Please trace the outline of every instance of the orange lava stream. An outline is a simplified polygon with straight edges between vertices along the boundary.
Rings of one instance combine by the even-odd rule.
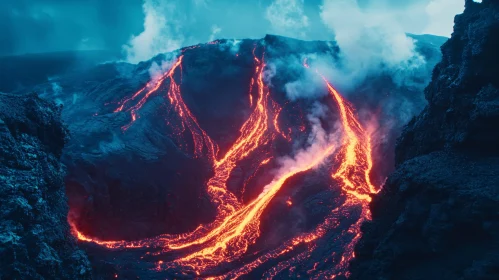
[[[173,75],[175,68],[172,68],[168,77],[170,77],[170,87],[168,93],[168,98],[171,104],[181,119],[182,129],[186,126],[188,127],[193,139],[194,145],[194,153],[195,157],[201,157],[203,154],[203,148],[205,143],[208,150],[208,155],[213,158],[217,151],[217,147],[212,140],[205,131],[201,128],[196,119],[184,102],[181,93],[180,86],[176,82]],[[179,57],[179,62],[178,66],[174,65],[176,67],[180,66],[180,68],[182,67],[181,63],[182,61],[183,55]]]
[[[173,75],[176,69],[180,66],[182,62],[183,56],[180,56],[173,64],[169,71],[164,74],[164,75],[157,79],[153,86],[151,87],[151,83],[149,83],[143,88],[137,92],[130,98],[126,99],[121,106],[116,109],[115,112],[121,112],[128,101],[132,100],[147,88],[149,88],[143,97],[139,101],[139,102],[126,110],[131,112],[132,119],[131,123],[123,127],[123,130],[127,130],[136,120],[138,116],[137,112],[145,103],[148,99],[152,93],[156,92],[166,79],[169,78],[173,81]]]
[[[362,209],[361,218],[347,229],[342,231],[338,238],[347,234],[353,235],[351,241],[346,245],[340,262],[330,270],[323,271],[313,279],[332,279],[342,274],[348,275],[348,263],[354,256],[354,246],[360,237],[360,226],[365,219],[370,219],[368,204],[371,200],[370,194],[378,193],[370,179],[370,173],[373,165],[372,158],[371,137],[362,127],[356,117],[351,106],[334,88],[325,77],[321,75],[340,112],[340,121],[342,125],[343,133],[342,147],[336,156],[336,160],[340,162],[340,166],[331,176],[341,182],[342,189],[350,196],[342,207],[360,205]],[[311,232],[300,235],[286,242],[281,246],[261,256],[253,262],[249,263],[238,269],[216,279],[236,279],[249,272],[269,260],[274,259],[294,250],[297,245],[310,243],[322,237],[330,230],[337,226],[337,207],[328,217]],[[309,248],[306,252],[301,253],[290,260],[284,261],[280,263],[267,272],[266,278],[272,278],[292,264],[303,260],[310,256],[313,249]]]
[[[252,262],[246,264],[240,268],[232,271],[222,276],[217,277],[216,279],[236,279],[252,271],[269,260],[277,258],[291,252],[296,249],[297,246],[304,244],[308,244],[324,236],[325,233],[330,229],[335,228],[338,224],[337,219],[340,206],[331,211],[331,214],[318,226],[312,231],[308,233],[302,234],[287,241],[282,245],[264,254]],[[312,250],[307,250],[307,255],[309,255]]]
[[[246,252],[249,245],[254,243],[260,235],[259,224],[260,226],[260,217],[267,206],[281,188],[287,179],[297,174],[311,169],[319,165],[325,159],[332,154],[335,149],[332,144],[324,149],[321,155],[302,165],[292,167],[283,174],[279,176],[266,186],[258,198],[226,218],[221,226],[214,230],[213,239],[205,243],[203,248],[177,260],[173,261],[178,265],[191,267],[200,273],[207,269],[218,265],[224,262],[230,262],[241,256]]]
[[[344,132],[343,141],[343,146],[342,151],[338,154],[337,159],[341,164],[337,171],[331,175],[334,178],[343,181],[343,190],[349,194],[354,196],[358,199],[370,202],[371,198],[370,194],[376,193],[376,188],[371,182],[370,177],[370,173],[373,165],[371,151],[371,139],[357,119],[354,113],[352,106],[346,101],[343,98],[327,80],[321,75],[327,86],[328,90],[335,100],[340,112],[340,118]]]
[[[254,110],[248,119],[242,126],[240,130],[240,136],[221,159],[213,158],[214,176],[208,182],[208,186],[207,190],[212,202],[217,208],[217,218],[213,223],[199,227],[192,233],[174,236],[170,235],[162,235],[159,240],[163,243],[166,250],[177,250],[204,243],[218,237],[226,228],[231,222],[231,217],[237,216],[236,212],[241,210],[241,206],[236,196],[231,192],[227,190],[226,183],[232,171],[240,160],[244,159],[258,148],[268,143],[271,138],[268,134],[268,127],[269,119],[267,111],[269,96],[269,92],[264,85],[263,80],[263,75],[264,63],[255,57],[255,61],[257,64],[257,74],[258,96]]]
[[[247,178],[244,183],[241,190],[241,196],[244,195],[246,188],[247,185],[250,180],[254,178],[261,167],[264,166],[269,163],[272,159],[272,157],[269,157],[260,162],[256,168],[252,175]]]
[[[282,110],[281,106],[280,108],[276,103],[274,103],[276,107],[274,110],[275,110],[273,121],[273,124],[277,133],[279,134],[285,139],[289,142],[291,142],[291,137],[285,134],[280,128],[278,122],[279,117]]]
[[[110,248],[118,248],[122,247],[131,248],[143,246],[149,247],[162,245],[168,250],[176,250],[203,243],[217,236],[230,220],[231,214],[241,207],[235,195],[227,190],[226,183],[237,162],[245,158],[258,148],[268,143],[271,138],[268,134],[268,115],[267,110],[268,106],[269,92],[263,84],[263,71],[265,64],[255,56],[258,91],[258,98],[253,112],[240,130],[241,134],[222,159],[216,159],[216,153],[217,147],[205,132],[200,127],[192,114],[183,101],[178,84],[174,80],[173,75],[176,68],[181,67],[182,55],[166,74],[160,78],[153,89],[149,90],[139,102],[128,110],[132,112],[132,124],[135,120],[136,111],[140,109],[150,95],[159,88],[165,79],[170,78],[170,88],[168,94],[170,102],[182,120],[182,125],[187,125],[193,136],[195,147],[195,156],[202,152],[202,140],[206,144],[208,151],[208,157],[213,160],[214,175],[208,182],[207,191],[217,208],[217,218],[212,224],[200,226],[191,233],[176,235],[165,234],[152,239],[147,239],[135,242],[117,241],[101,241],[84,235],[78,231],[72,220],[70,222],[77,238],[82,241],[92,242]],[[262,164],[267,163],[269,159],[265,159]]]
[[[330,176],[336,180],[347,195],[347,199],[344,204],[331,211],[324,221],[313,230],[288,240],[282,245],[262,255],[255,260],[214,279],[237,278],[248,273],[268,260],[283,256],[291,252],[301,245],[307,246],[307,250],[288,260],[282,261],[266,273],[266,277],[271,278],[290,266],[307,258],[317,246],[314,242],[339,225],[338,216],[348,209],[360,205],[362,209],[361,218],[347,229],[342,231],[338,237],[352,236],[350,243],[346,245],[340,262],[333,268],[315,275],[315,277],[332,278],[341,274],[348,276],[347,269],[348,262],[354,257],[353,247],[360,237],[360,226],[363,221],[370,218],[368,207],[372,194],[377,193],[377,189],[371,182],[370,173],[373,166],[371,142],[371,138],[356,117],[353,108],[321,74],[317,72],[323,79],[330,95],[338,108],[342,133],[341,147],[337,147],[331,143],[321,147],[315,157],[305,162],[300,162],[277,173],[273,181],[264,187],[262,192],[256,199],[243,206],[235,195],[227,189],[227,182],[236,164],[273,140],[273,133],[269,129],[269,124],[275,127],[274,131],[287,139],[278,126],[278,119],[281,109],[277,106],[269,106],[270,93],[263,81],[264,59],[258,59],[255,55],[256,70],[250,86],[250,105],[253,110],[246,122],[241,127],[239,136],[223,157],[218,158],[218,147],[201,127],[182,99],[180,88],[173,77],[176,69],[182,67],[182,54],[168,72],[157,80],[154,86],[147,85],[122,103],[116,112],[121,112],[126,104],[148,89],[140,101],[126,111],[131,111],[132,121],[125,130],[137,119],[137,112],[144,104],[151,94],[157,90],[167,78],[171,79],[168,94],[170,102],[182,121],[182,127],[187,126],[192,135],[194,143],[194,155],[198,157],[204,154],[206,148],[208,158],[212,161],[214,176],[207,181],[207,192],[217,210],[217,216],[214,222],[207,225],[201,225],[195,230],[189,233],[176,235],[164,234],[157,237],[134,242],[122,241],[102,241],[86,236],[78,231],[72,219],[68,217],[74,235],[81,241],[94,243],[109,248],[138,248],[149,247],[162,248],[162,252],[182,249],[183,256],[170,262],[157,262],[158,269],[175,268],[189,269],[199,275],[224,263],[229,263],[241,258],[260,236],[260,218],[266,208],[288,179],[299,173],[313,169],[333,155],[339,166]],[[270,157],[260,161],[260,166],[269,163]],[[252,96],[253,83],[257,88],[257,96]],[[314,264],[314,268],[308,271],[313,274],[318,264]],[[289,200],[288,205],[293,205]]]

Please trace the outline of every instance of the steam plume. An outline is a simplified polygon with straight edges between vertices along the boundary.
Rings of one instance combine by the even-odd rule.
[[[270,23],[274,31],[282,35],[291,36],[297,37],[297,34],[300,38],[306,37],[305,32],[305,28],[308,27],[309,23],[308,17],[304,14],[303,7],[303,0],[275,0],[267,7],[266,12],[266,18]]]
[[[340,80],[353,85],[365,79],[369,74],[387,71],[396,73],[400,84],[404,84],[406,74],[410,73],[424,65],[424,58],[415,51],[415,43],[413,39],[408,37],[393,18],[386,14],[371,13],[361,10],[355,0],[324,0],[321,10],[321,17],[325,25],[334,31],[336,40],[341,50],[343,63],[337,74],[341,74]]]
[[[159,53],[163,53],[172,51],[178,49],[182,46],[184,39],[182,35],[179,31],[180,22],[176,20],[178,18],[175,13],[177,7],[173,4],[165,1],[153,0],[144,0],[143,9],[145,15],[143,32],[136,36],[132,36],[128,44],[123,47],[128,61],[134,63],[146,60]]]

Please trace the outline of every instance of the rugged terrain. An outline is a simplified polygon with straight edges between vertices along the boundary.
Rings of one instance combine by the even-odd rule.
[[[195,133],[202,128],[219,148],[223,156],[241,134],[241,127],[252,114],[257,94],[254,74],[265,58],[265,86],[270,90],[265,111],[273,120],[268,122],[270,139],[230,169],[226,186],[243,204],[253,201],[271,179],[280,159],[308,145],[313,128],[310,119],[313,113],[325,130],[331,132],[339,127],[340,114],[323,81],[310,67],[322,61],[327,69],[339,67],[341,51],[334,42],[313,41],[309,42],[269,35],[259,40],[222,40],[193,46],[134,65],[121,62],[106,63],[60,74],[33,88],[43,97],[64,105],[61,117],[68,125],[72,137],[62,151],[62,161],[68,170],[65,180],[70,209],[69,219],[73,227],[73,233],[79,237],[92,262],[95,280],[116,277],[131,279],[194,277],[196,272],[188,267],[160,267],[161,263],[176,259],[178,254],[162,250],[160,234],[190,233],[200,225],[208,224],[215,219],[215,204],[205,191],[206,183],[215,172],[205,147],[200,156],[195,153]],[[339,180],[333,180],[329,169],[321,167],[290,179],[278,193],[261,218],[261,236],[237,262],[223,263],[211,270],[204,270],[205,275],[244,274],[249,279],[272,275],[278,277],[322,277],[345,270],[342,254],[351,259],[351,244],[364,213],[360,209],[363,202],[350,205]],[[415,37],[417,50],[427,62],[401,84],[397,73],[386,71],[374,72],[354,88],[341,89],[341,93],[353,104],[362,123],[375,114],[386,138],[374,144],[373,149],[376,159],[372,180],[378,186],[393,166],[393,147],[395,138],[404,123],[426,105],[421,93],[430,78],[429,72],[441,57],[438,49],[443,38],[425,35]],[[179,56],[183,57],[181,67],[149,96],[139,90],[153,77],[165,72]],[[313,235],[318,227],[322,238],[313,244],[299,246],[289,254],[279,257],[283,240]],[[174,104],[188,108],[198,122],[199,129],[186,126]],[[172,82],[181,85],[182,104],[172,102],[170,94]],[[290,85],[306,96],[295,100],[288,95]],[[334,170],[341,160],[340,155],[327,164]],[[16,95],[31,89],[25,79],[22,88]],[[141,248],[134,248],[132,240],[143,240]],[[127,103],[124,111],[118,110],[137,93],[139,97]],[[136,119],[132,111],[136,103],[140,105]],[[245,271],[254,261],[262,264]],[[112,242],[96,245],[95,240]]]
[[[0,279],[89,279],[91,271],[90,264],[85,254],[76,247],[75,239],[71,236],[67,219],[68,208],[64,181],[65,171],[60,161],[63,148],[68,139],[68,133],[60,118],[61,108],[50,102],[44,101],[35,94],[29,94],[20,96],[0,93],[0,240]]]
[[[119,238],[136,239],[167,232],[183,232],[213,218],[210,203],[200,194],[203,182],[209,175],[206,162],[179,151],[178,140],[172,138],[171,127],[177,117],[171,112],[163,94],[154,94],[141,110],[140,119],[125,132],[121,128],[130,122],[130,115],[124,112],[113,113],[121,100],[132,95],[149,80],[151,66],[170,60],[177,54],[166,54],[138,64],[114,63],[103,64],[85,71],[63,75],[35,88],[45,97],[64,104],[63,116],[73,136],[64,151],[63,161],[68,167],[69,173],[66,179],[70,201],[81,225],[89,233],[107,239]],[[285,92],[285,84],[304,79],[305,68],[302,64],[304,58],[322,55],[333,63],[339,51],[333,42],[308,42],[270,35],[260,40],[242,40],[236,48],[230,39],[185,49],[182,78],[182,93],[188,106],[206,130],[223,149],[231,144],[249,113],[248,93],[253,67],[252,51],[256,45],[266,45],[266,58],[276,71],[270,85],[274,100],[283,107],[283,126],[288,127],[299,137],[299,128],[305,124],[307,112],[320,97],[317,92],[324,89],[310,86],[312,98],[290,101]],[[354,89],[344,92],[361,112],[382,112],[383,126],[391,129],[391,134],[381,148],[385,158],[378,171],[383,174],[392,169],[394,137],[405,122],[426,105],[420,93],[429,79],[429,72],[440,58],[439,45],[443,38],[432,36],[414,36],[419,51],[427,61],[426,67],[410,86],[398,86],[392,80],[394,73],[378,73]],[[234,183],[249,175],[248,170],[240,169]],[[280,144],[281,153],[285,154],[291,148],[286,141]],[[190,203],[195,204],[199,209],[193,212]],[[381,97],[372,92],[384,92]],[[393,110],[402,107],[404,112]]]
[[[356,248],[356,259],[351,262],[352,279],[450,279],[499,279],[499,63],[499,0],[485,0],[481,3],[467,0],[465,12],[455,18],[454,34],[442,47],[442,61],[435,67],[432,80],[424,92],[429,105],[406,126],[396,145],[396,170],[388,179],[381,193],[375,197],[371,205],[373,220],[363,226],[363,236]]]
[[[342,147],[355,147],[359,161],[345,161],[343,148],[323,166],[289,178],[269,204],[261,218],[261,235],[237,261],[229,262],[204,257],[202,263],[215,260],[216,264],[203,268],[203,276],[240,274],[250,279],[273,275],[277,277],[314,277],[318,279],[347,271],[344,262],[352,257],[350,244],[357,236],[359,222],[365,217],[366,196],[355,200],[341,189],[346,180],[361,178],[360,186],[371,180],[378,186],[393,166],[393,144],[402,126],[427,104],[420,93],[430,79],[430,71],[441,57],[439,50],[442,38],[428,35],[415,36],[417,50],[427,62],[401,82],[399,73],[381,68],[353,88],[339,86],[342,95],[353,104],[352,115],[341,113],[341,98],[334,98],[325,81],[313,69],[322,62],[322,71],[342,66],[341,51],[334,42],[314,41],[307,42],[268,34],[261,40],[220,40],[185,48],[174,53],[162,54],[136,65],[119,62],[105,63],[94,66],[68,66],[64,63],[46,73],[38,73],[38,66],[32,69],[38,78],[32,82],[29,74],[18,81],[7,79],[6,88],[16,88],[15,93],[21,97],[33,89],[42,96],[63,105],[62,118],[68,125],[72,138],[64,145],[55,138],[48,142],[58,146],[57,154],[68,170],[65,180],[70,209],[69,222],[91,260],[95,279],[193,278],[200,273],[196,267],[185,263],[177,267],[174,261],[197,248],[172,253],[164,243],[175,244],[177,235],[200,237],[192,232],[201,225],[209,225],[216,217],[217,198],[210,197],[206,183],[217,174],[222,174],[220,182],[245,205],[260,197],[263,187],[271,181],[282,161],[316,141],[316,127],[330,133],[351,128],[350,135],[344,135]],[[369,164],[360,163],[371,153],[363,127],[375,115],[385,138],[373,144],[374,169],[369,180]],[[222,173],[210,153],[208,141],[220,148],[218,159],[235,146],[242,155]],[[247,143],[258,142],[257,147],[235,144],[242,135],[260,135],[243,132],[244,123],[254,119],[249,126],[265,124],[255,131],[265,131],[262,138],[248,136]],[[154,79],[166,74],[181,57],[182,61],[171,75],[153,91]],[[244,244],[251,232],[245,231],[233,245]],[[209,136],[203,138],[200,150],[196,149],[199,132]],[[302,95],[300,99],[290,98],[289,87]],[[177,85],[181,101],[172,98],[172,93]],[[336,169],[346,173],[334,177],[331,172]],[[343,82],[331,74],[333,85]],[[345,162],[354,169],[337,168]],[[63,207],[63,199],[50,205]],[[257,98],[266,105],[255,106]],[[291,239],[299,241],[294,245],[288,245]],[[21,69],[14,58],[8,58]],[[68,230],[65,221],[60,226]],[[236,249],[226,254],[238,254]],[[32,83],[44,82],[31,88]]]

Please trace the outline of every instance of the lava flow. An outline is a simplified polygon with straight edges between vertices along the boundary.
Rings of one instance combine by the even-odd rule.
[[[347,229],[342,231],[336,238],[341,238],[347,235],[352,235],[351,241],[346,244],[344,252],[339,262],[334,266],[322,270],[310,279],[332,279],[342,274],[348,276],[348,263],[354,256],[353,249],[360,236],[360,224],[371,217],[368,204],[371,200],[370,194],[378,193],[375,186],[371,183],[370,172],[372,168],[371,139],[370,135],[366,132],[357,119],[350,104],[340,95],[324,76],[317,72],[323,79],[340,112],[340,119],[343,131],[342,146],[335,158],[340,164],[339,168],[331,174],[332,178],[339,180],[342,188],[349,196],[345,203],[331,212],[313,231],[297,236],[275,249],[270,251],[251,262],[218,278],[219,279],[235,279],[250,272],[267,261],[284,255],[294,250],[300,245],[308,245],[307,250],[288,260],[281,262],[265,273],[264,278],[272,278],[285,269],[305,259],[310,258],[311,253],[315,250],[316,245],[311,243],[322,237],[329,231],[339,226],[338,215],[339,208],[348,209],[353,206],[360,205],[362,209],[359,220]],[[302,171],[312,168],[321,162],[332,153],[333,146],[329,145],[314,161],[311,166],[307,166]],[[283,176],[284,180],[295,174],[292,170]],[[276,193],[282,185],[283,180],[278,184],[273,186]],[[309,270],[309,274],[316,269],[314,264],[314,269]]]
[[[337,241],[343,238],[349,240],[343,247],[342,255],[333,263],[325,267],[316,262],[308,271],[310,278],[332,278],[341,274],[348,276],[347,267],[348,261],[353,258],[353,246],[360,236],[360,224],[371,217],[367,206],[372,194],[377,193],[377,188],[371,183],[370,174],[373,164],[371,152],[371,137],[358,120],[351,105],[339,94],[326,78],[317,72],[323,79],[339,113],[339,122],[341,126],[341,141],[336,141],[335,134],[327,135],[324,143],[314,143],[303,152],[313,151],[313,157],[301,157],[290,166],[283,166],[275,172],[275,177],[254,200],[244,205],[235,194],[227,189],[227,182],[232,172],[239,162],[253,154],[265,151],[278,134],[289,141],[293,140],[283,133],[278,124],[278,119],[282,108],[270,100],[270,92],[264,83],[265,60],[254,55],[255,72],[250,85],[249,101],[252,112],[239,131],[239,136],[223,156],[218,156],[219,150],[216,144],[201,127],[192,113],[182,99],[180,86],[173,77],[178,69],[182,70],[183,54],[173,64],[170,70],[154,82],[150,82],[143,88],[122,102],[115,112],[130,111],[132,122],[123,128],[126,129],[137,120],[137,113],[153,93],[159,90],[166,80],[170,82],[167,94],[169,102],[181,120],[182,133],[186,128],[191,132],[194,144],[193,153],[195,157],[206,156],[212,163],[213,177],[208,180],[206,190],[217,211],[217,216],[213,222],[200,226],[192,232],[176,235],[165,234],[152,238],[133,242],[125,241],[102,241],[86,236],[79,232],[73,220],[69,219],[74,235],[81,241],[90,242],[109,248],[152,248],[159,249],[154,254],[160,257],[165,253],[175,251],[178,257],[172,260],[159,261],[156,266],[158,270],[173,269],[192,272],[197,277],[212,277],[217,279],[236,278],[249,273],[269,260],[277,260],[287,256],[287,260],[279,261],[263,275],[267,278],[272,278],[286,269],[292,272],[292,267],[308,258],[318,247],[317,243],[333,229],[338,229],[341,215],[348,216],[351,209],[361,207],[359,219],[335,237]],[[255,243],[261,235],[260,224],[262,215],[288,179],[300,173],[306,172],[330,161],[335,168],[331,173],[331,179],[338,184],[347,196],[346,200],[328,214],[323,221],[312,230],[291,238],[275,249],[264,251],[254,260],[240,263],[239,267],[221,275],[210,275],[211,271],[222,265],[242,261],[250,246]],[[267,156],[259,158],[259,167],[266,164],[273,159]],[[136,104],[125,109],[126,105],[138,98],[142,94],[144,95]],[[294,256],[288,255],[295,250],[303,250]],[[294,203],[288,198],[287,204],[290,208]]]

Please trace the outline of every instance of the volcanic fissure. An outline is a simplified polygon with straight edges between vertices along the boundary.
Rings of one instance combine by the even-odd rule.
[[[319,279],[330,278],[341,275],[348,275],[348,263],[354,256],[353,247],[361,235],[360,224],[370,217],[368,204],[380,188],[371,181],[371,172],[373,168],[372,140],[374,136],[368,128],[374,120],[360,121],[353,107],[319,71],[310,67],[306,60],[303,64],[304,71],[311,71],[321,79],[328,94],[329,109],[338,113],[337,127],[325,128],[318,122],[313,124],[310,133],[312,138],[319,138],[284,161],[268,152],[276,140],[294,142],[290,130],[280,123],[281,106],[272,99],[271,92],[265,81],[266,62],[264,50],[257,56],[257,46],[253,51],[254,69],[247,100],[251,113],[240,128],[238,137],[229,148],[222,150],[204,129],[184,101],[181,88],[183,61],[187,53],[185,48],[162,76],[153,79],[137,92],[121,101],[114,113],[130,113],[130,122],[121,128],[124,133],[130,133],[128,129],[139,120],[141,109],[150,97],[161,92],[163,84],[169,83],[165,96],[180,121],[178,126],[171,122],[173,133],[179,147],[196,158],[203,158],[211,163],[212,175],[206,183],[206,192],[216,212],[216,217],[212,222],[200,225],[193,231],[180,234],[166,234],[134,241],[120,240],[103,240],[85,233],[79,226],[73,215],[67,216],[73,233],[81,242],[92,243],[111,250],[145,249],[147,255],[158,256],[155,269],[159,271],[171,269],[181,270],[186,275],[216,279],[237,278],[247,274],[259,267],[265,267],[264,276],[268,278],[276,275],[286,269],[292,270],[294,266],[311,255],[318,247],[322,238],[333,229],[338,229],[334,240],[341,240],[340,256],[329,256],[321,261],[328,264],[326,269],[316,269],[323,264],[316,262],[309,270],[310,277]],[[339,187],[346,197],[328,211],[314,228],[305,232],[301,232],[271,248],[252,249],[262,236],[261,221],[265,211],[276,196],[292,178],[314,170],[328,177],[330,189]],[[229,178],[240,163],[256,153],[259,157],[252,178],[262,173],[272,177],[267,183],[259,187],[259,194],[248,200],[244,199],[247,182],[243,182],[240,193],[233,192],[228,185]],[[356,217],[346,228],[342,228],[344,217],[351,215]],[[289,198],[285,204],[291,208],[294,202]],[[189,141],[183,141],[187,136],[193,141],[191,146]],[[265,264],[272,260],[272,265]]]

